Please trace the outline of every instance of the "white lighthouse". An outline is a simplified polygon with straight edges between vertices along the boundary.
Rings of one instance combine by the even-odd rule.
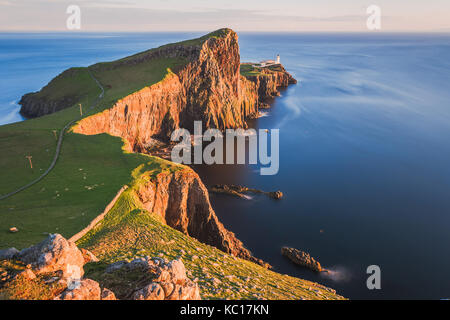
[[[281,64],[280,56],[278,53],[276,60],[276,64]]]

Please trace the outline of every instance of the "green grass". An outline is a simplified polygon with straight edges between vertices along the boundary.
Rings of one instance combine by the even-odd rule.
[[[54,272],[37,275],[36,278],[31,280],[18,274],[27,268],[24,264],[19,261],[0,260],[0,274],[6,273],[10,276],[10,281],[4,281],[0,280],[0,300],[51,300],[55,296],[66,290],[66,285],[57,281],[52,281],[52,277],[58,276],[58,272]]]
[[[251,63],[242,63],[240,66],[240,73],[241,75],[246,77],[255,76],[268,76],[268,74],[271,73],[266,71],[276,71],[280,72],[283,71],[283,67],[280,65],[273,65],[266,67],[256,67]]]
[[[246,77],[253,76],[257,76],[266,75],[261,72],[262,68],[252,66],[254,65],[250,63],[242,63],[240,67],[240,74]]]
[[[91,76],[90,76],[87,68],[70,68],[56,77],[40,91],[34,94],[36,97],[45,99],[49,101],[63,99],[71,96],[73,99],[78,101],[97,92],[98,88]]]
[[[146,156],[138,154],[127,154],[122,151],[123,140],[105,134],[94,136],[87,136],[70,133],[66,135],[60,158],[57,164],[47,177],[32,187],[0,202],[0,244],[2,248],[13,246],[21,248],[31,245],[43,239],[46,233],[60,233],[66,237],[70,237],[85,227],[95,217],[100,214],[122,186],[131,180],[131,170],[150,159]],[[10,233],[8,229],[14,226],[19,229],[19,233]]]

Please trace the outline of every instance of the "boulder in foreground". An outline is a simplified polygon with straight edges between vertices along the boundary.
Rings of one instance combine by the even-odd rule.
[[[102,263],[90,252],[84,249],[80,250],[73,242],[67,240],[59,234],[51,234],[41,243],[20,251],[12,248],[0,251],[2,265],[6,267],[0,279],[0,299],[75,300],[115,300],[119,299],[136,300],[201,300],[200,293],[198,285],[187,278],[185,266],[181,260],[175,260],[168,262],[160,258],[139,258],[129,262],[119,262],[108,266],[99,277],[100,281],[84,278],[84,264],[89,263],[95,266]],[[104,280],[105,278],[113,280],[111,290],[106,287]]]
[[[84,273],[83,269],[84,261],[83,255],[82,253],[73,242],[67,240],[59,234],[51,234],[45,240],[38,244],[22,250],[17,256],[18,259],[26,264],[31,264],[32,270],[37,274],[47,273],[57,271],[62,271],[63,277],[65,279],[81,279]]]

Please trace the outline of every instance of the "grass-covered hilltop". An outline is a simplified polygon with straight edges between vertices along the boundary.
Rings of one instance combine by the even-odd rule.
[[[246,126],[246,120],[257,116],[259,108],[265,106],[264,100],[277,94],[277,88],[296,82],[281,66],[266,69],[245,65],[241,68],[237,34],[229,29],[221,29],[200,38],[167,45],[115,61],[95,64],[84,68],[72,68],[63,72],[40,91],[25,95],[21,101],[21,113],[32,119],[0,127],[0,147],[4,155],[0,158],[0,249],[14,247],[20,250],[44,241],[32,250],[46,250],[60,248],[54,244],[70,246],[63,238],[75,240],[78,248],[86,249],[99,259],[88,259],[84,250],[84,279],[94,280],[102,289],[109,288],[119,299],[131,299],[142,295],[139,289],[150,281],[156,281],[147,274],[128,268],[111,271],[111,263],[149,257],[171,260],[181,259],[192,282],[188,288],[198,287],[201,299],[343,299],[332,290],[311,282],[270,271],[266,263],[253,256],[237,238],[220,223],[210,204],[207,190],[196,173],[191,168],[152,156],[155,143],[166,142],[172,131],[180,127],[191,128],[193,120],[202,120],[206,127],[223,129]],[[30,250],[26,250],[0,261],[0,299],[46,299],[68,297],[67,285],[62,282],[49,283],[48,278],[64,277],[64,266],[37,269],[36,265],[30,262]],[[152,270],[176,270],[176,264],[157,263]],[[175,275],[171,273],[171,283],[177,285]],[[31,156],[33,167],[29,165],[27,156]],[[165,291],[164,280],[158,279]],[[19,273],[28,277],[13,276]],[[9,228],[18,228],[12,233]]]

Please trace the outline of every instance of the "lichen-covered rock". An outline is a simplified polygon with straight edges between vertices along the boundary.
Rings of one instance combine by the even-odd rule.
[[[89,279],[83,279],[72,287],[67,289],[62,293],[55,298],[55,300],[101,300],[101,290],[99,285],[96,281]]]
[[[132,298],[134,300],[164,300],[165,296],[163,288],[157,283],[150,283],[150,284],[139,290],[135,292],[135,293]]]
[[[117,300],[117,299],[114,293],[110,290],[104,287],[101,293],[101,300]]]
[[[167,296],[166,295],[166,300],[201,300],[199,289],[197,285],[191,281],[186,281],[183,285],[175,284],[172,293]]]
[[[310,269],[317,272],[321,272],[324,271],[319,262],[317,261],[307,253],[294,248],[284,247],[281,250],[282,254],[287,257],[296,264]]]
[[[84,259],[82,253],[73,242],[67,240],[59,234],[50,234],[45,240],[38,244],[23,250],[17,255],[18,259],[27,264],[31,264],[32,270],[37,274],[58,271],[62,271],[63,278],[68,279],[81,279],[84,273],[83,267],[84,263]]]
[[[187,279],[185,266],[181,260],[173,260],[168,264],[167,269],[169,272],[171,280],[171,282],[178,284],[183,284]]]
[[[15,248],[10,248],[6,249],[0,250],[0,260],[9,260],[14,258],[19,252],[20,251]]]

